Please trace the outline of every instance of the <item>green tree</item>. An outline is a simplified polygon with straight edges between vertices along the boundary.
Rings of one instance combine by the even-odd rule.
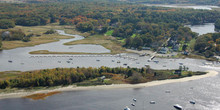
[[[220,29],[220,19],[217,19],[215,23],[215,30],[219,31]]]
[[[15,25],[14,21],[5,19],[1,19],[3,20],[0,20],[0,29],[6,29],[15,27]]]
[[[84,32],[87,32],[93,30],[94,27],[92,23],[88,22],[80,22],[82,23],[78,23],[76,26],[77,30]]]

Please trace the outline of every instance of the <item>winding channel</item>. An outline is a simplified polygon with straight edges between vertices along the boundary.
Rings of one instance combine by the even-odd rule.
[[[185,110],[219,110],[220,106],[220,75],[218,74],[217,76],[209,77],[197,80],[175,83],[161,85],[141,88],[131,88],[115,89],[99,90],[77,91],[66,92],[49,97],[44,100],[32,101],[34,100],[20,98],[0,100],[0,108],[4,110],[10,110],[14,109],[25,110],[91,110],[122,110],[125,106],[129,106],[133,110],[162,110],[174,110],[173,105],[177,103],[182,105]],[[220,72],[220,64],[217,62],[209,62],[204,60],[185,58],[187,59],[171,59],[155,58],[154,61],[148,62],[149,56],[141,57],[136,54],[122,54],[122,56],[116,55],[46,55],[31,55],[27,52],[39,50],[51,50],[56,49],[56,51],[64,51],[65,49],[58,47],[64,44],[63,43],[75,40],[80,40],[84,37],[75,35],[75,39],[67,39],[56,42],[30,47],[25,47],[9,50],[5,50],[0,53],[0,71],[18,70],[22,71],[60,67],[98,67],[102,66],[115,67],[124,66],[126,64],[131,67],[144,67],[146,64],[151,66],[151,68],[158,69],[174,69],[179,68],[180,63],[186,66],[193,71],[199,71],[214,70]],[[134,108],[129,104],[133,103],[132,98],[137,98],[136,106]],[[190,104],[189,100],[197,101],[195,105]],[[65,34],[64,31],[59,31],[60,34],[65,35],[71,35],[69,34]],[[102,47],[101,46],[103,52],[110,51]],[[157,104],[149,104],[153,99]],[[88,50],[95,52],[96,48]],[[166,89],[170,91],[170,93],[165,93]],[[211,63],[211,65],[203,65],[206,63]],[[12,63],[7,61],[12,59]],[[67,45],[66,50],[70,49]],[[118,60],[122,63],[117,63]],[[71,61],[69,63],[65,61]]]

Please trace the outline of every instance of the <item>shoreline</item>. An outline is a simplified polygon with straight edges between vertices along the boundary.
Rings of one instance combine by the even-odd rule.
[[[194,80],[200,79],[208,77],[216,76],[218,73],[217,71],[211,70],[207,70],[208,73],[203,75],[197,75],[189,77],[186,77],[178,79],[174,79],[158,80],[145,83],[135,84],[119,84],[105,85],[95,86],[81,87],[77,87],[72,85],[65,87],[60,87],[58,88],[45,90],[29,91],[28,92],[24,91],[19,92],[20,90],[16,92],[10,93],[0,93],[0,99],[15,98],[19,98],[30,95],[40,93],[45,93],[58,91],[60,92],[73,91],[90,90],[104,90],[109,89],[126,88],[139,88],[155,86],[160,85],[172,83],[183,82]]]

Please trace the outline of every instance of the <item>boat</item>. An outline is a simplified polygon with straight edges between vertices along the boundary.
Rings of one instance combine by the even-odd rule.
[[[12,60],[8,60],[9,64],[10,63],[14,62]]]
[[[135,106],[135,104],[133,103],[130,104],[133,106]]]
[[[69,58],[69,60],[74,60],[71,58]]]
[[[122,65],[127,66],[127,64],[125,63]]]
[[[132,110],[126,106],[127,107],[123,110]]]
[[[136,102],[137,100],[138,99],[134,99],[132,100]]]
[[[157,102],[153,101],[150,101],[150,104],[155,104]]]
[[[58,61],[58,63],[61,63],[61,61]]]
[[[172,106],[178,110],[183,110],[183,107],[178,104],[174,104],[176,105]]]
[[[179,63],[179,65],[183,65],[183,63]]]
[[[101,60],[97,60],[95,61],[99,61]]]
[[[67,61],[67,63],[70,63],[70,61]]]
[[[117,63],[120,63],[120,61],[117,61]]]
[[[114,62],[114,60],[111,61]]]
[[[205,62],[204,65],[211,65],[213,64],[209,62]]]
[[[155,63],[159,63],[159,61],[154,61]]]
[[[195,101],[188,101],[192,104],[195,104]]]
[[[166,90],[165,93],[170,93],[170,91],[168,90]]]

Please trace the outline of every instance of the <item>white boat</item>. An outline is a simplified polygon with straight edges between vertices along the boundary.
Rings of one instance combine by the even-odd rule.
[[[153,101],[150,101],[150,104],[155,104],[157,102]]]
[[[178,104],[175,104],[174,107],[175,108],[178,110],[183,110],[183,107]]]
[[[195,104],[195,101],[188,101],[192,104]]]
[[[133,103],[130,104],[133,106],[135,106],[135,104]]]
[[[136,102],[137,100],[138,99],[134,99],[132,100]]]
[[[205,61],[204,65],[212,65],[214,63],[206,62]]]
[[[123,110],[132,110],[126,106],[127,107]]]

